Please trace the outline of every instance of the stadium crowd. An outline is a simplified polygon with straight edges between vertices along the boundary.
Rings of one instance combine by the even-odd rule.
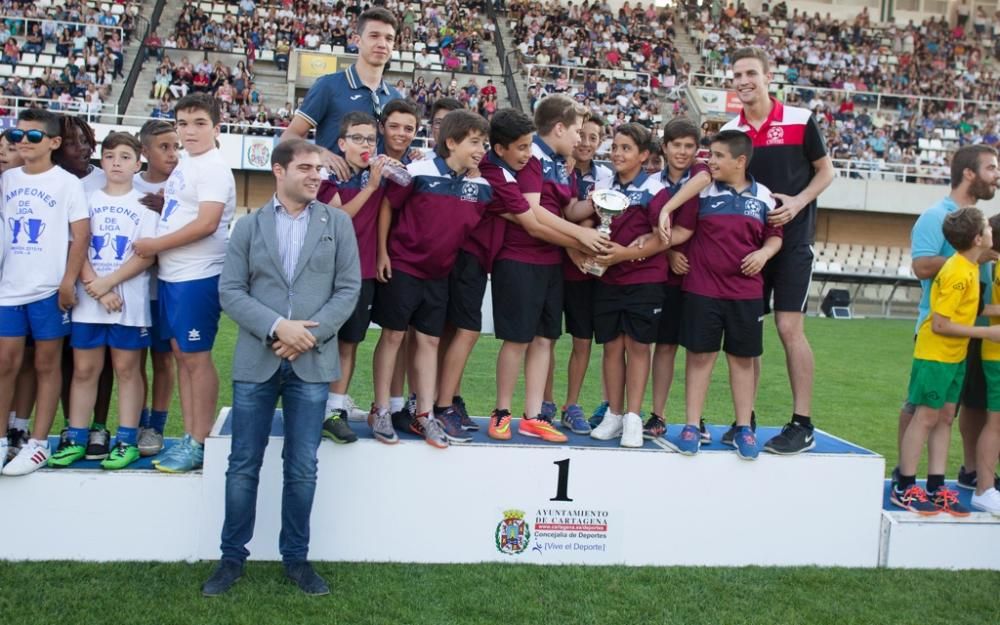
[[[0,92],[4,97],[0,104],[4,108],[24,102],[20,99],[48,101],[47,106],[53,110],[79,111],[96,118],[110,94],[113,80],[124,78],[125,47],[133,35],[139,6],[130,2],[120,2],[102,9],[77,0],[55,3],[14,2],[7,0],[0,5],[0,12],[4,17],[0,32],[1,62],[15,70],[20,65],[27,65],[31,71],[30,75],[8,75],[0,85]],[[51,55],[52,60],[43,62],[40,55]]]

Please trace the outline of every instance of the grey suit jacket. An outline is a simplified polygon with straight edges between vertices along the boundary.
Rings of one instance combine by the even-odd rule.
[[[291,283],[287,279],[280,260],[273,199],[266,206],[238,220],[231,234],[219,287],[222,308],[239,325],[239,335],[233,359],[232,376],[234,381],[261,383],[271,378],[282,362],[271,349],[268,334],[278,317],[316,321],[319,325],[311,330],[317,339],[317,346],[292,361],[292,369],[305,382],[328,383],[340,377],[340,367],[336,336],[340,328],[353,312],[359,296],[361,280],[358,249],[351,218],[344,212],[319,202],[313,202],[306,236]]]

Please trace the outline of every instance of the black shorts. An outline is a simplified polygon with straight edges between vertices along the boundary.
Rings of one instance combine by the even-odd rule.
[[[375,279],[363,279],[357,304],[352,314],[343,325],[338,333],[338,339],[348,343],[361,343],[365,339],[367,330],[371,322],[373,305],[375,294]]]
[[[458,328],[478,332],[482,330],[482,306],[487,280],[487,275],[485,270],[474,256],[464,251],[460,251],[448,279],[449,290],[448,295],[447,322]]]
[[[762,355],[762,343],[764,306],[762,300],[725,300],[706,297],[685,292],[680,342],[688,351],[697,353],[718,352],[720,348],[728,354],[739,357],[756,357]]]
[[[440,337],[443,332],[447,314],[448,292],[448,277],[432,280],[421,279],[396,269],[388,283],[379,283],[376,289],[373,316],[374,321],[384,328],[396,331],[406,331],[411,325],[418,331],[429,336]]]
[[[565,319],[565,331],[574,338],[592,340],[594,336],[594,324],[593,313],[595,280],[590,279],[585,280],[564,280],[564,295],[563,308]]]
[[[664,296],[663,311],[661,315],[655,344],[678,345],[680,341],[681,321],[683,317],[683,294],[680,285],[665,284],[664,289]]]
[[[812,275],[814,253],[811,245],[803,243],[788,248],[784,247],[773,258],[767,262],[762,272],[764,287],[764,308],[766,314],[772,311],[791,312],[806,312],[809,291]]]
[[[966,370],[960,398],[960,404],[970,409],[987,410],[987,385],[984,373],[981,353],[982,345],[982,339],[971,339],[969,342],[966,361]]]
[[[609,342],[624,334],[640,343],[651,344],[655,342],[662,313],[664,293],[662,283],[626,285],[617,285],[597,282],[594,288],[594,328],[596,343],[601,344]]]
[[[563,275],[562,264],[538,265],[511,260],[499,260],[494,263],[491,285],[492,291],[495,334],[498,339],[520,343],[529,343],[537,336],[557,340],[561,333],[561,317],[563,305]]]

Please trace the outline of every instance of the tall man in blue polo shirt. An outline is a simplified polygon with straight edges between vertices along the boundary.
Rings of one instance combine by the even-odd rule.
[[[350,170],[337,145],[341,120],[349,112],[358,111],[373,115],[378,121],[382,122],[382,108],[390,101],[401,97],[400,93],[384,81],[383,73],[393,51],[398,24],[394,15],[386,8],[376,7],[362,13],[358,21],[358,57],[356,63],[341,71],[321,77],[311,87],[288,127],[281,136],[282,141],[294,138],[305,138],[314,127],[316,143],[326,149],[323,160],[326,167],[345,179],[350,178]]]

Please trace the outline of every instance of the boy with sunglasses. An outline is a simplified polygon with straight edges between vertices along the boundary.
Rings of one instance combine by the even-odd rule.
[[[2,180],[3,195],[0,201],[0,213],[9,228],[6,253],[0,278],[0,415],[10,410],[15,380],[24,354],[28,334],[35,340],[34,363],[37,379],[37,404],[35,425],[30,439],[3,469],[3,475],[22,475],[30,473],[45,465],[50,455],[47,438],[54,419],[62,382],[60,363],[63,339],[70,333],[70,310],[76,302],[75,285],[85,259],[90,236],[89,214],[82,182],[54,164],[52,154],[61,144],[59,116],[45,110],[27,109],[19,113],[17,127],[5,133],[24,161],[24,166],[4,172]],[[0,419],[0,464],[7,458],[6,420]]]
[[[321,184],[316,200],[341,209],[352,218],[360,258],[361,278],[361,291],[353,313],[340,329],[337,336],[341,367],[341,377],[330,384],[327,405],[327,417],[323,424],[323,436],[341,444],[355,442],[358,438],[348,425],[347,393],[354,371],[358,344],[364,340],[370,323],[375,292],[375,281],[377,238],[376,226],[385,186],[381,184],[384,161],[375,159],[378,135],[376,119],[366,113],[354,111],[345,115],[341,123],[338,145],[351,169],[351,177],[343,181],[335,174]]]

